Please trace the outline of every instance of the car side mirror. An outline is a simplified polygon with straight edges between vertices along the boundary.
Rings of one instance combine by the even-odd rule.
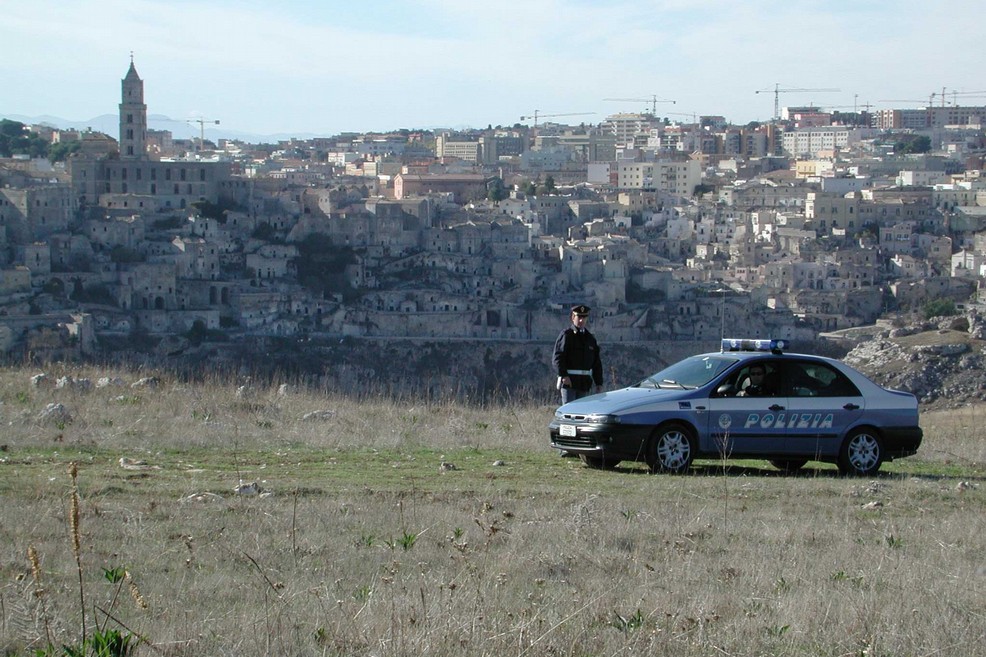
[[[728,383],[722,383],[716,390],[716,397],[723,397],[732,396],[735,394],[735,390],[732,384]]]

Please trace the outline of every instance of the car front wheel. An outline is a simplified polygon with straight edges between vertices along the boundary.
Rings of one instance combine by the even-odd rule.
[[[695,444],[690,432],[684,425],[673,423],[661,427],[655,432],[650,442],[650,448],[648,458],[648,464],[653,472],[683,473],[690,467],[695,455]]]
[[[876,473],[882,464],[883,456],[882,444],[877,433],[871,429],[861,428],[848,434],[842,445],[837,465],[841,474],[856,476],[868,476]]]

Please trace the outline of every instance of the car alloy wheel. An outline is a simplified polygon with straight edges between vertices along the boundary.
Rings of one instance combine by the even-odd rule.
[[[868,429],[857,429],[848,435],[841,448],[838,466],[840,471],[844,474],[859,476],[871,475],[877,472],[882,464],[883,456],[882,445],[878,436],[875,431]]]
[[[690,466],[694,457],[694,442],[688,429],[678,423],[672,423],[658,429],[651,442],[652,451],[649,461],[652,470],[671,473],[681,473],[687,470]]]

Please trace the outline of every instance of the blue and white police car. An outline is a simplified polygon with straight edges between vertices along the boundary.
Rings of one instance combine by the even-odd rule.
[[[846,364],[832,358],[784,352],[788,344],[782,340],[723,339],[721,351],[697,355],[682,360],[632,386],[581,398],[559,407],[549,427],[552,448],[579,455],[588,467],[609,468],[623,461],[646,462],[654,472],[682,473],[698,458],[729,458],[762,459],[785,471],[794,472],[810,461],[834,462],[843,474],[864,476],[876,473],[883,462],[915,454],[922,440],[917,399],[911,393],[884,388]]]

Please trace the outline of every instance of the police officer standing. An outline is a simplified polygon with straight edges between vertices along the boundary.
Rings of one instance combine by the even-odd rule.
[[[561,400],[564,404],[590,394],[594,383],[596,392],[602,392],[603,377],[599,346],[595,338],[586,327],[590,310],[587,305],[576,305],[571,308],[571,319],[572,325],[561,332],[556,341],[553,354],[553,362],[557,375],[558,387],[561,393]]]

